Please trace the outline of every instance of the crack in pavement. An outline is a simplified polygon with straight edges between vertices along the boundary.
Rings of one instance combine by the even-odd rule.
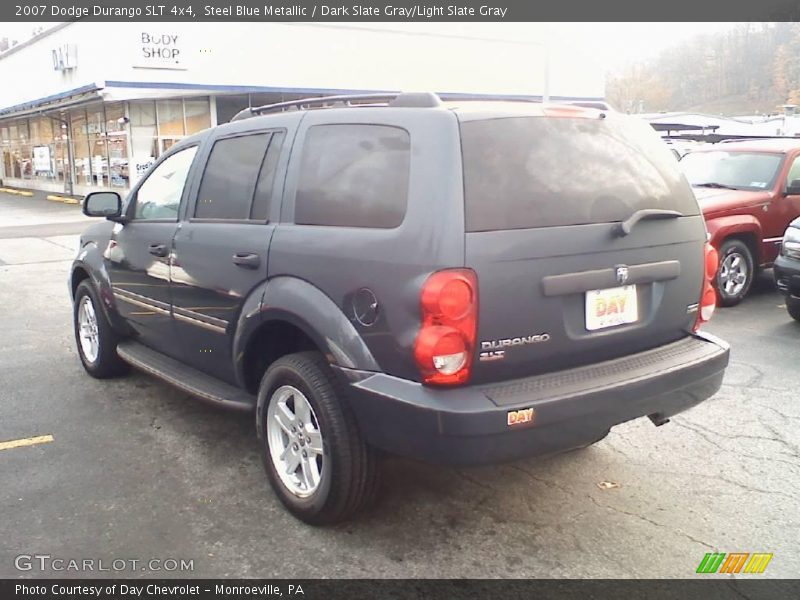
[[[792,455],[800,458],[798,448],[784,438],[782,433],[772,425],[765,422],[759,418],[758,420],[761,425],[772,433],[774,437],[762,436],[747,434],[738,434],[729,435],[701,425],[698,423],[685,420],[675,421],[678,425],[693,431],[699,435],[701,430],[715,436],[728,440],[749,439],[776,442],[790,448]],[[692,426],[688,425],[692,422]]]
[[[677,528],[673,528],[658,522],[639,514],[627,511],[599,502],[591,495],[587,493],[586,497],[597,506],[621,514],[641,520],[657,527],[667,529],[711,550],[717,551],[716,547],[696,538]]]

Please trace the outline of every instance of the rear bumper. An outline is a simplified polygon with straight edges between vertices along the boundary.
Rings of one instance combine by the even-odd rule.
[[[800,260],[779,255],[776,260],[773,266],[773,272],[777,288],[782,294],[800,298]]]
[[[386,451],[423,460],[460,465],[492,464],[529,456],[559,452],[587,444],[603,436],[608,429],[622,422],[649,415],[660,421],[687,409],[710,397],[719,389],[729,357],[729,347],[725,342],[708,334],[702,333],[656,349],[593,365],[497,384],[442,390],[383,374],[368,373],[339,369],[350,383],[350,403],[368,442]],[[511,428],[508,424],[508,412],[534,408],[533,424]]]

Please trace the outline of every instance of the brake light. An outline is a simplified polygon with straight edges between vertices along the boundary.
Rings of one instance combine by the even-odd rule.
[[[713,282],[717,272],[719,260],[717,250],[707,241],[704,250],[704,275],[702,292],[697,317],[693,329],[694,332],[698,331],[701,326],[710,320],[715,310],[717,298],[716,293],[713,286]]]
[[[542,112],[544,116],[549,117],[576,118],[598,118],[601,113],[602,112],[596,109],[572,105],[547,105],[542,108]]]
[[[451,385],[464,383],[469,380],[476,342],[478,301],[477,290],[477,278],[473,270],[466,269],[449,269],[436,272],[429,276],[423,285],[421,293],[421,326],[414,345],[414,357],[425,384]]]

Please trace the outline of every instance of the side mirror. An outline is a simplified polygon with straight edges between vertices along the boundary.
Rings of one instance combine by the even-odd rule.
[[[115,192],[92,192],[85,197],[82,210],[85,215],[92,217],[104,217],[113,220],[120,218],[122,209],[122,200],[119,194]]]

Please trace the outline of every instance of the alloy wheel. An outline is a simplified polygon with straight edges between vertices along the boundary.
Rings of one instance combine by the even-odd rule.
[[[88,295],[82,297],[80,303],[78,313],[78,322],[80,346],[85,359],[90,363],[94,363],[98,360],[100,346],[97,316],[91,299]]]
[[[739,295],[743,290],[746,284],[748,276],[748,267],[747,262],[744,256],[737,252],[730,252],[723,260],[720,269],[718,280],[720,290],[724,292],[728,297],[734,297]]]
[[[320,427],[313,409],[305,395],[294,386],[284,385],[275,390],[270,400],[266,418],[267,441],[270,455],[274,468],[284,486],[293,494],[302,498],[310,497],[319,486],[325,466],[325,458]]]

